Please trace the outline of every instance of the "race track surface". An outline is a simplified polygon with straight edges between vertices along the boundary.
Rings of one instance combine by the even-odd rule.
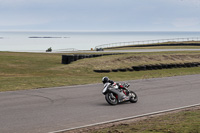
[[[105,100],[104,95],[101,94],[103,86],[102,84],[85,85],[66,87],[62,87],[48,88],[33,90],[14,91],[10,92],[0,92],[0,133],[44,133],[80,126],[101,122],[117,119],[133,116],[180,107],[196,104],[200,104],[200,75],[190,75],[186,76],[179,76],[173,77],[138,80],[128,81],[131,85],[129,90],[134,90],[138,94],[139,100],[138,102],[133,104],[129,102],[115,106],[110,106]]]

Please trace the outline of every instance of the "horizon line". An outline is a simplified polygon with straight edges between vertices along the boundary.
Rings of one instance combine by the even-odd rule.
[[[138,31],[130,30],[0,30],[0,32],[200,32],[200,31],[192,30],[194,31],[190,30],[182,30],[184,31],[178,30],[145,30],[147,31],[143,30]]]

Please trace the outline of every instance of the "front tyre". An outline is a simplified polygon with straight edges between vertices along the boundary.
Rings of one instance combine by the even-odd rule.
[[[136,93],[132,91],[131,92],[130,90],[129,95],[133,97],[130,98],[130,102],[132,103],[136,103],[138,101],[138,97]]]
[[[112,94],[114,93],[107,93],[105,96],[106,101],[111,105],[116,105],[118,103],[117,98]]]

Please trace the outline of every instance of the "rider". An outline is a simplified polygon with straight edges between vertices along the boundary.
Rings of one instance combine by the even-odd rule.
[[[130,94],[129,93],[129,91],[122,85],[111,80],[107,77],[103,77],[102,80],[103,84],[107,83],[108,82],[112,84],[110,85],[115,85],[113,86],[118,85],[120,90],[121,89],[122,89],[126,91],[126,95]]]
[[[107,83],[108,82],[112,84],[114,84],[114,81],[111,80],[107,77],[103,77],[102,80],[103,84]]]

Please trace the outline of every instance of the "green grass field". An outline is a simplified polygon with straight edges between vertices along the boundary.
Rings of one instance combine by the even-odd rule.
[[[61,64],[61,54],[49,53],[24,53],[4,52],[0,52],[0,91],[20,90],[27,89],[33,89],[49,87],[64,86],[86,84],[96,83],[100,83],[103,76],[108,76],[112,79],[116,81],[121,81],[139,79],[155,78],[160,77],[172,76],[181,75],[196,74],[200,74],[200,67],[186,68],[165,69],[161,70],[145,71],[121,72],[113,73],[115,72],[107,73],[96,73],[92,71],[95,69],[104,69],[130,67],[133,65],[161,63],[178,62],[200,62],[200,51],[192,52],[168,52],[146,53],[133,53],[118,55],[106,56],[79,60],[68,65]]]

